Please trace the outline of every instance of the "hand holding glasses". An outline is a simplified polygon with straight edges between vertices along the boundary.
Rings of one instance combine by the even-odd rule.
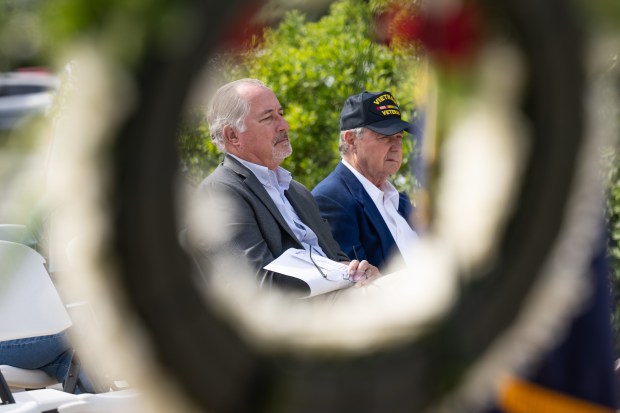
[[[345,280],[354,283],[362,282],[368,280],[371,267],[366,261],[368,268],[364,270],[358,268],[361,264],[358,260],[358,267],[352,271],[350,267],[344,267],[340,266],[336,267],[332,266],[328,266],[329,264],[322,263],[322,266],[318,265],[312,255],[313,248],[309,248],[309,257],[315,267],[324,279],[331,281],[338,281]]]

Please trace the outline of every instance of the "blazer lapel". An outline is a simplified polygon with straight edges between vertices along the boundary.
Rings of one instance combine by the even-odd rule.
[[[368,217],[372,224],[376,228],[383,247],[383,254],[386,258],[390,252],[385,246],[393,246],[395,242],[388,227],[376,206],[374,202],[368,194],[361,183],[357,178],[341,161],[337,166],[336,170],[339,175],[357,202],[361,205],[364,212]]]
[[[265,206],[274,217],[282,228],[289,234],[289,236],[299,243],[296,237],[268,193],[255,175],[248,169],[232,157],[226,155],[223,164],[237,174],[243,177],[243,182],[250,191],[254,193],[257,197]]]
[[[301,221],[310,227],[311,227],[315,224],[308,214],[307,207],[304,207],[304,205],[300,205],[300,198],[299,196],[293,187],[289,187],[288,191],[285,191],[285,195],[293,207]],[[311,229],[316,232],[314,228]]]
[[[327,237],[333,238],[333,237],[329,228],[326,223],[324,227],[322,224],[322,219],[317,211],[313,213],[309,207],[305,202],[303,197],[292,184],[291,187],[285,193],[287,198],[297,213],[302,222],[308,226],[313,231],[317,237],[319,245],[328,258],[335,260],[341,259],[338,255],[340,247],[336,245],[337,250],[334,250],[333,247],[326,238]]]
[[[399,196],[399,202],[398,211],[400,215],[404,218],[412,229],[414,229],[412,219],[413,208],[408,198],[404,194],[400,193]]]

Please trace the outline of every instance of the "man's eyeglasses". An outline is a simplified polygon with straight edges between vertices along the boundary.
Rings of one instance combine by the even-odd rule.
[[[328,270],[319,266],[315,261],[312,255],[313,248],[310,245],[309,251],[309,255],[310,259],[315,267],[319,272],[324,279],[331,281],[340,281],[342,280],[351,281],[351,278],[349,274],[347,269],[341,270]]]

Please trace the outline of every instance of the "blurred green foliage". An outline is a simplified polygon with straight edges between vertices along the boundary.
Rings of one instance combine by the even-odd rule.
[[[176,40],[191,37],[191,30],[198,24],[188,2],[173,0],[87,0],[0,0],[0,70],[6,71],[25,66],[43,66],[56,71],[68,62],[62,60],[77,47],[84,45],[97,48],[100,53],[121,66],[130,68],[137,64],[147,45],[156,47],[170,55],[177,53]]]
[[[602,157],[603,182],[606,189],[605,206],[606,225],[609,232],[609,240],[607,252],[611,271],[611,286],[613,297],[613,308],[612,317],[613,329],[616,339],[616,356],[620,358],[620,158],[617,137],[615,145],[607,148]],[[616,54],[611,61],[610,66],[602,76],[607,82],[604,87],[607,92],[617,97],[620,90],[620,55]],[[620,108],[615,105],[606,105],[603,109],[606,120],[615,127],[616,134],[620,127]]]
[[[181,123],[178,135],[178,148],[180,157],[181,171],[185,176],[190,184],[197,184],[220,163],[223,156],[211,142],[203,108],[198,107],[190,109]]]
[[[613,328],[616,339],[616,355],[620,358],[620,304],[620,263],[620,161],[617,148],[607,150],[604,156],[604,168],[607,172],[606,180],[607,186],[606,209],[607,227],[609,230],[609,235],[608,256],[610,261],[613,298],[614,306],[612,316]]]
[[[0,72],[10,71],[18,67],[39,66],[42,62],[40,57],[44,37],[41,27],[41,20],[36,12],[40,6],[40,0],[5,0],[0,2]]]
[[[329,13],[316,22],[308,21],[301,12],[294,10],[287,13],[277,28],[266,28],[261,39],[255,39],[241,55],[224,56],[218,59],[216,68],[226,81],[247,77],[260,79],[272,88],[285,109],[286,118],[290,125],[290,136],[294,154],[285,160],[282,166],[292,172],[294,177],[311,189],[332,170],[340,159],[338,151],[339,133],[339,114],[346,97],[364,91],[391,91],[399,101],[404,117],[411,120],[418,115],[414,99],[418,85],[416,74],[421,71],[422,62],[411,47],[391,48],[373,41],[372,10],[377,8],[376,3],[359,0],[342,0],[332,4]],[[208,141],[208,126],[198,121],[194,110],[180,130],[179,143],[182,168],[195,183],[211,172],[220,156]],[[406,139],[404,161],[396,183],[400,190],[412,190],[415,183],[411,173],[412,139]]]

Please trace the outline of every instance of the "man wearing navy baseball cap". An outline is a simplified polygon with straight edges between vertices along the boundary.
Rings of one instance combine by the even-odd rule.
[[[340,127],[341,131],[349,130],[361,127],[365,127],[373,131],[386,136],[394,135],[399,132],[406,131],[411,132],[413,126],[409,123],[402,120],[400,109],[393,95],[389,92],[374,93],[368,92],[363,93],[351,96],[346,100],[340,116]]]
[[[312,192],[319,206],[322,215],[329,223],[334,237],[339,243],[342,250],[350,256],[365,259],[382,269],[392,257],[399,264],[408,264],[409,250],[419,240],[409,221],[413,208],[406,194],[398,192],[388,179],[398,171],[402,162],[402,142],[405,131],[413,132],[413,125],[401,119],[401,111],[394,96],[388,91],[378,93],[366,91],[347,98],[340,115],[340,143],[339,148],[342,159],[333,172],[317,185]]]

